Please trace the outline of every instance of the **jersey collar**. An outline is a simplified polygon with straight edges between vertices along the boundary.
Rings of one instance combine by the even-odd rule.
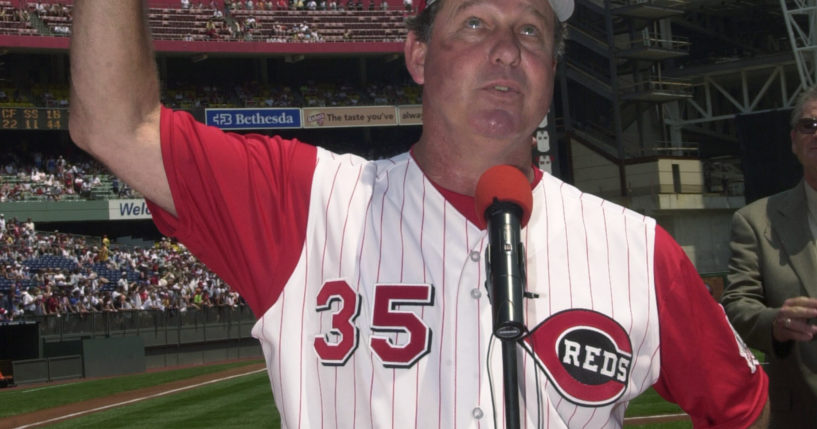
[[[468,220],[475,225],[481,224],[478,216],[476,212],[476,204],[473,196],[463,194],[450,190],[431,180],[428,176],[424,174],[426,178],[441,194],[449,204],[450,204]],[[533,165],[534,178],[531,184],[531,189],[538,185],[543,176],[542,170]],[[416,162],[414,158],[412,149],[411,153],[412,159]]]

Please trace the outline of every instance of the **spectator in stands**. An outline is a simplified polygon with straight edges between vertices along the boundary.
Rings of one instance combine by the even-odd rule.
[[[62,309],[61,303],[61,299],[58,299],[56,293],[52,291],[49,286],[43,294],[44,298],[43,306],[44,304],[44,314],[49,315],[58,315],[64,312],[60,310]]]
[[[117,281],[117,288],[122,290],[125,294],[128,290],[129,286],[129,282],[127,276],[128,275],[126,271],[122,271],[120,277]]]
[[[212,19],[207,21],[205,25],[205,34],[209,39],[214,40],[218,39],[218,34],[215,22]]]
[[[190,9],[191,3],[190,5],[190,0],[180,0],[181,8],[185,10]]]
[[[37,315],[42,315],[44,312],[39,289],[34,287],[28,289],[24,289],[21,295],[21,302],[24,310],[29,313]]]
[[[111,293],[106,292],[102,297],[100,307],[101,305],[100,311],[105,312],[116,312],[117,310],[114,304],[113,299]]]
[[[47,16],[48,13],[46,4],[44,2],[38,3],[39,2],[34,2],[33,4],[33,8],[36,16],[43,17]]]
[[[26,9],[22,8],[18,9],[16,9],[14,13],[16,19],[20,22],[28,23],[30,19],[30,17],[29,13]]]
[[[232,25],[228,25],[227,29],[230,37],[239,40],[244,39],[245,32],[244,25],[238,21],[234,21]]]
[[[133,309],[127,295],[125,294],[119,294],[116,298],[114,303],[114,307],[119,311],[125,310],[129,310]]]
[[[11,314],[11,302],[8,295],[2,291],[0,291],[0,320],[5,320],[7,316]]]
[[[381,10],[386,11],[389,9],[389,5],[387,0],[381,0]]]
[[[14,309],[14,310],[9,318],[9,320],[21,319],[24,316],[25,312],[22,303],[18,303]]]
[[[31,218],[29,217],[24,224],[24,228],[29,232],[32,233],[35,231],[35,225]]]
[[[412,0],[403,0],[404,9],[409,12],[413,11],[413,4]]]
[[[252,16],[245,17],[245,21],[244,25],[246,30],[252,30],[256,28],[257,24],[256,18]]]
[[[89,312],[81,293],[81,289],[76,288],[71,291],[71,295],[68,297],[68,301],[69,311],[75,313],[81,314],[85,314]]]

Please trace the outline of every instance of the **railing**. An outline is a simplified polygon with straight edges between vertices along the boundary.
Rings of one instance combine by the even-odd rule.
[[[42,316],[26,315],[17,320],[37,322],[40,337],[47,341],[62,341],[68,339],[131,336],[139,336],[145,339],[146,346],[155,345],[162,346],[171,344],[192,343],[248,338],[250,329],[255,324],[255,318],[248,306],[221,306],[181,312],[174,310],[131,310],[111,312],[75,313]]]
[[[681,145],[677,146],[671,146],[669,141],[660,142],[656,142],[656,147],[645,148],[641,149],[637,156],[642,157],[685,157],[698,158],[699,154],[699,144],[695,142],[681,142]]]
[[[23,202],[104,200],[122,198],[141,198],[142,196],[128,187],[123,182],[119,181],[118,189],[114,189],[113,185],[114,175],[102,174],[86,174],[84,179],[89,180],[95,176],[100,178],[100,182],[92,187],[86,192],[69,192],[62,180],[55,180],[51,183],[31,180],[30,176],[10,175],[0,175],[0,192],[7,201]]]
[[[662,78],[655,77],[637,82],[628,86],[622,86],[620,90],[622,94],[635,94],[649,92],[660,92],[666,94],[672,94],[682,96],[691,95],[693,84],[687,81],[680,80],[676,79]]]
[[[610,2],[612,7],[625,7],[630,6],[645,5],[669,8],[683,8],[690,3],[686,0],[614,0]]]
[[[688,38],[684,37],[676,36],[670,39],[663,38],[657,35],[650,34],[644,36],[640,39],[632,40],[629,45],[629,49],[635,49],[644,47],[651,48],[671,50],[674,51],[689,52],[691,44]]]

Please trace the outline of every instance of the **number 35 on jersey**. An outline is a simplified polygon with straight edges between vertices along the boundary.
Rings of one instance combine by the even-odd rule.
[[[401,306],[432,306],[434,298],[434,287],[428,284],[375,284],[374,289],[374,299],[372,305],[371,336],[368,344],[372,351],[381,361],[386,368],[407,368],[412,366],[425,355],[429,353],[431,344],[431,330],[414,312],[401,310]],[[322,364],[330,366],[343,366],[357,349],[360,341],[359,329],[355,321],[360,314],[361,298],[345,280],[333,280],[325,283],[318,294],[316,312],[334,311],[331,318],[331,327],[314,339],[314,348]],[[398,342],[394,340],[401,334],[405,336]]]

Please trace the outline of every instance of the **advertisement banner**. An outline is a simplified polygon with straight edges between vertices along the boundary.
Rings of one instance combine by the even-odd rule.
[[[126,220],[147,219],[151,219],[151,214],[144,199],[129,199],[125,200],[109,200],[108,204],[109,220]]]
[[[205,123],[225,130],[301,128],[301,122],[300,109],[294,108],[217,108],[209,109],[205,109]]]
[[[389,126],[397,125],[396,112],[395,106],[368,106],[364,107],[329,107],[303,108],[304,128],[329,128],[352,127]]]
[[[399,125],[422,125],[422,105],[402,105],[398,107],[399,115]]]

